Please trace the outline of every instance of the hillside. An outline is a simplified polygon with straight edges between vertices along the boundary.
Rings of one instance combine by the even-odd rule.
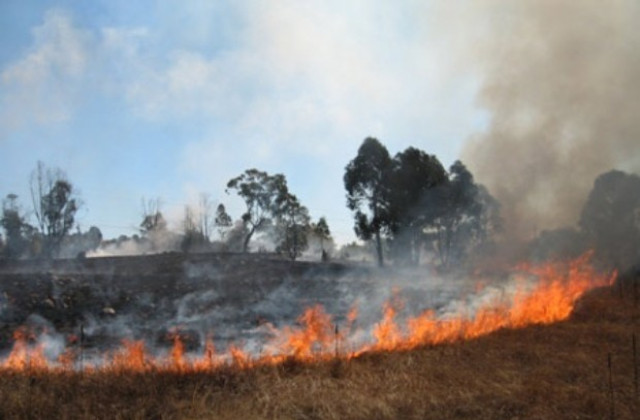
[[[339,345],[337,326],[345,326],[354,296],[371,308],[359,307],[357,335],[368,329],[392,339],[394,332],[385,302],[398,301],[395,308],[409,314],[428,307],[446,316],[453,301],[473,289],[468,306],[508,292],[510,282],[503,279],[503,287],[489,286],[453,278],[440,279],[424,272],[378,270],[360,266],[285,261],[270,255],[204,255],[162,254],[153,256],[60,261],[53,263],[5,264],[0,271],[4,348],[8,351],[14,331],[23,331],[26,344],[44,349],[18,360],[19,369],[2,369],[0,389],[0,418],[139,418],[410,419],[636,418],[640,411],[637,370],[639,365],[633,343],[640,333],[637,279],[633,274],[619,278],[615,285],[592,290],[578,300],[568,320],[551,324],[503,328],[471,340],[416,347],[407,350],[346,352],[344,347],[338,359],[331,358],[334,344]],[[239,343],[256,358],[264,349],[250,346],[273,335],[277,327],[287,338],[325,339],[323,356],[292,356],[263,363],[250,363],[233,346]],[[568,265],[532,267],[531,272],[580,278],[592,275],[584,256]],[[198,354],[231,354],[232,360],[200,369],[196,364],[182,364],[182,351]],[[123,339],[143,340],[130,345],[126,353],[112,353],[112,368],[93,370],[90,366],[106,351],[117,349]],[[60,353],[61,368],[39,369],[40,355],[65,346],[69,352]],[[317,325],[299,316],[302,310],[318,303],[336,317],[325,320],[321,312],[309,312]],[[166,355],[169,365],[151,359],[156,351]],[[487,321],[506,312],[482,312]],[[135,359],[118,363],[118,356]],[[366,322],[369,315],[375,313],[375,321]],[[203,338],[204,330],[216,332]],[[78,332],[84,338],[78,348]]]
[[[640,408],[634,384],[634,369],[633,336],[638,334],[638,308],[630,298],[621,299],[617,290],[602,287],[582,298],[570,320],[547,326],[533,326],[517,330],[503,330],[474,340],[401,352],[368,353],[350,360],[307,363],[290,360],[278,365],[245,370],[230,366],[210,373],[157,371],[138,373],[114,371],[110,373],[3,373],[0,388],[0,418],[49,418],[232,419],[398,419],[607,419],[637,419]],[[608,356],[612,363],[609,371]]]

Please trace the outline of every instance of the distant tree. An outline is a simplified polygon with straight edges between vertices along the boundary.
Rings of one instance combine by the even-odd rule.
[[[167,247],[171,247],[167,223],[161,211],[161,200],[157,197],[156,199],[142,200],[142,221],[140,225],[140,232],[145,241],[149,242],[152,251],[156,251],[162,249],[166,249]]]
[[[183,235],[181,243],[181,251],[186,252],[204,248],[208,242],[207,238],[202,230],[203,226],[201,217],[197,218],[193,209],[189,206],[185,206],[185,212],[183,222]]]
[[[66,236],[61,245],[60,256],[66,258],[73,258],[85,256],[87,252],[95,250],[101,245],[103,237],[100,229],[95,226],[91,226],[87,232],[81,232],[79,227],[76,233]]]
[[[225,207],[222,203],[217,206],[214,224],[217,228],[220,239],[223,243],[225,241],[225,237],[227,233],[233,224],[231,216],[227,213]]]
[[[438,193],[440,202],[434,224],[436,248],[440,257],[441,263],[444,268],[449,268],[453,260],[460,261],[467,253],[471,247],[486,240],[492,231],[498,230],[500,225],[499,207],[497,202],[482,185],[476,184],[471,173],[462,162],[456,161],[450,168],[448,181],[440,187]]]
[[[401,261],[407,260],[418,265],[424,237],[424,231],[434,224],[438,211],[439,200],[438,199],[437,188],[443,186],[447,180],[447,174],[444,168],[436,157],[416,148],[410,147],[403,152],[397,154],[393,160],[393,167],[390,179],[390,221],[396,257]]]
[[[4,230],[6,235],[6,244],[4,244],[3,255],[9,258],[18,258],[24,255],[28,249],[29,243],[28,235],[34,230],[26,221],[26,217],[17,201],[18,196],[14,194],[10,194],[3,200],[2,211],[2,217],[0,220],[0,224]]]
[[[276,228],[279,233],[280,239],[279,250],[286,253],[290,259],[294,260],[302,254],[302,252],[308,248],[308,236],[310,219],[308,210],[305,206],[301,205],[297,197],[293,194],[287,193],[281,204],[281,208],[278,215]]]
[[[325,217],[320,217],[317,223],[312,225],[312,232],[314,236],[320,240],[320,244],[322,252],[325,253],[324,242],[329,241],[331,238],[331,233],[327,222]]]
[[[251,238],[257,232],[265,228],[280,214],[282,204],[286,197],[288,192],[287,184],[284,175],[280,174],[270,175],[266,172],[260,171],[256,169],[249,169],[242,174],[230,180],[227,185],[227,191],[234,190],[245,201],[246,207],[246,212],[242,215],[242,219],[248,230],[243,243],[243,252],[247,252]]]
[[[162,214],[161,210],[161,200],[157,197],[156,199],[142,200],[142,217],[143,219],[140,225],[140,232],[144,235],[148,235],[154,232],[159,232],[166,231],[167,227],[167,223]]]
[[[44,254],[49,257],[57,255],[60,245],[65,237],[73,227],[75,222],[75,215],[81,203],[73,186],[67,179],[65,173],[59,169],[46,168],[42,162],[38,162],[36,169],[31,173],[30,186],[34,214],[44,241]]]
[[[388,151],[377,139],[370,137],[365,139],[359,149],[356,157],[346,167],[344,178],[344,183],[347,194],[347,207],[354,212],[355,224],[354,230],[358,237],[364,240],[375,239],[378,265],[383,266],[384,260],[381,235],[384,229],[389,229],[390,223],[390,198],[389,179],[392,168],[392,162]]]
[[[85,233],[85,237],[87,250],[93,250],[99,247],[103,239],[103,235],[99,228],[95,226],[91,226],[87,232]]]
[[[202,193],[199,200],[198,223],[198,230],[200,234],[205,238],[205,242],[209,242],[211,238],[211,229],[214,223],[212,212],[213,204],[209,195],[204,193]]]
[[[617,170],[612,170],[597,177],[593,187],[582,210],[579,225],[590,243],[595,249],[597,257],[606,264],[621,269],[625,269],[634,264],[640,263],[640,176]]]

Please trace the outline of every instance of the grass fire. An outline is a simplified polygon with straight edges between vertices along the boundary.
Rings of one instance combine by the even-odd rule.
[[[187,351],[179,327],[167,333],[172,346],[158,351],[155,344],[127,337],[116,347],[98,350],[89,345],[84,328],[64,338],[65,346],[52,353],[46,338],[52,332],[26,327],[15,329],[11,351],[0,362],[3,415],[13,418],[39,417],[47,413],[63,418],[186,418],[296,418],[316,415],[322,418],[478,418],[502,418],[506,415],[528,418],[562,418],[562,406],[588,418],[606,418],[611,402],[618,401],[618,419],[637,413],[632,366],[638,366],[631,346],[640,309],[628,290],[620,294],[616,289],[634,284],[619,278],[615,272],[602,273],[592,266],[592,252],[572,260],[518,265],[498,289],[488,285],[469,287],[469,296],[458,296],[456,306],[409,314],[400,289],[395,289],[377,310],[379,319],[368,324],[358,318],[366,309],[352,303],[344,316],[334,317],[319,303],[303,309],[295,324],[277,327],[264,320],[263,344],[243,349],[243,342],[216,343],[211,330],[198,351]],[[613,355],[617,386],[615,400],[608,397],[606,357]],[[363,392],[376,394],[378,387],[393,387],[393,392],[380,394],[378,402],[362,398]],[[317,404],[303,394],[305,388],[319,397]]]
[[[41,2],[0,1],[0,419],[510,419],[640,419],[640,117],[640,1],[596,0],[304,1],[284,0],[153,2],[51,1]]]

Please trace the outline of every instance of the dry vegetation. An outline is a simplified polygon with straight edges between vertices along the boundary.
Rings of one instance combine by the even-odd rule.
[[[600,289],[583,298],[570,320],[550,326],[534,326],[519,330],[504,330],[472,341],[394,353],[370,353],[349,361],[322,362],[306,364],[292,359],[280,365],[244,370],[231,366],[212,373],[155,372],[142,374],[119,372],[94,374],[66,373],[29,374],[4,372],[0,374],[0,418],[13,419],[41,418],[78,419],[92,418],[125,419],[258,419],[525,419],[610,418],[623,419],[640,418],[640,404],[634,382],[633,334],[640,335],[637,319],[640,311],[632,297],[621,298],[616,289]],[[608,354],[612,360],[611,385],[609,381]]]

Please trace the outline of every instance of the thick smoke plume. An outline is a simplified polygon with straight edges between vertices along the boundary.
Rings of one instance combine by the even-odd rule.
[[[575,224],[596,176],[614,168],[635,172],[640,171],[640,85],[638,77],[640,73],[640,3],[634,0],[606,1],[507,1],[474,3],[472,22],[482,35],[473,47],[482,72],[479,104],[490,112],[489,124],[485,132],[472,138],[463,149],[463,159],[477,176],[501,202],[507,230],[513,236],[526,240],[540,230]],[[456,11],[467,17],[469,11]],[[465,2],[465,9],[472,5]]]

